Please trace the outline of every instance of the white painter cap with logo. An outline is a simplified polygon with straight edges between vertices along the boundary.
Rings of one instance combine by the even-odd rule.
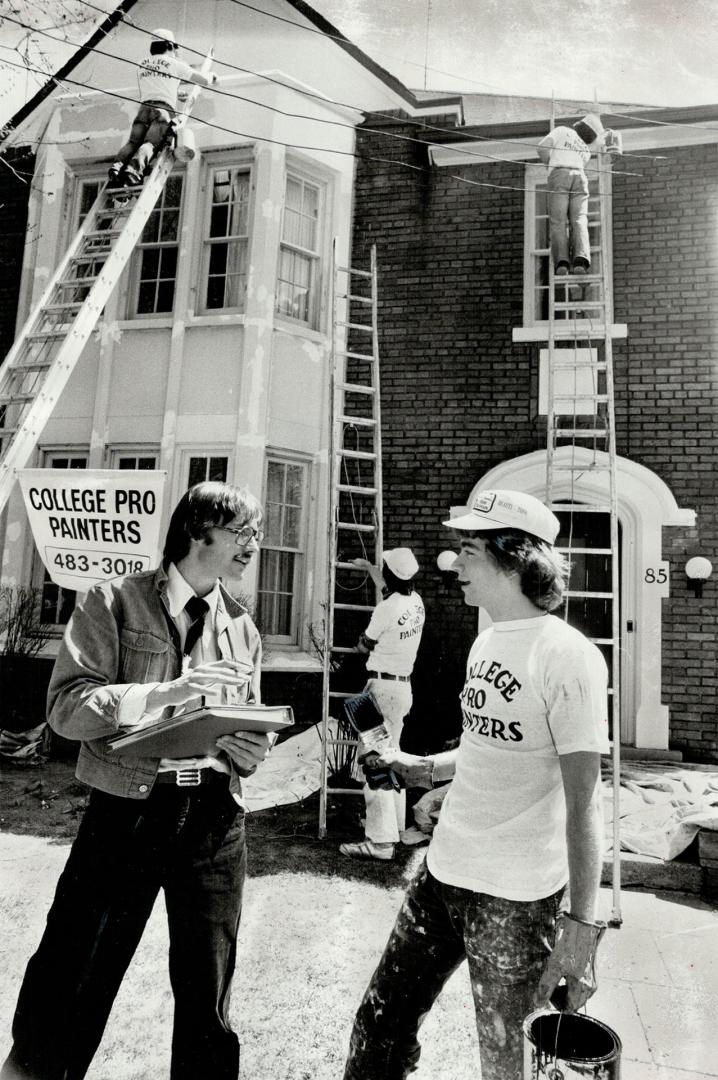
[[[383,561],[394,575],[401,580],[406,581],[412,578],[419,570],[419,565],[411,549],[404,547],[393,548],[383,551]]]
[[[175,46],[176,42],[174,34],[171,30],[164,28],[158,28],[152,31],[152,37],[157,40],[162,40]]]
[[[558,536],[560,525],[558,518],[539,500],[533,496],[520,491],[508,490],[482,490],[474,498],[471,506],[466,508],[466,512],[443,522],[446,526],[460,530],[494,531],[506,528],[515,528],[553,544]]]
[[[599,137],[604,134],[604,128],[600,118],[597,114],[589,113],[584,116],[581,122],[593,131],[597,137]]]

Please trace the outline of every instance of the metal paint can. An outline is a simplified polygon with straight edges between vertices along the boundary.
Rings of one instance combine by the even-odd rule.
[[[620,1062],[622,1045],[619,1037],[605,1024],[585,1014],[561,1012],[550,1009],[540,1009],[530,1014],[523,1022],[524,1044],[524,1080],[612,1080],[620,1080]]]

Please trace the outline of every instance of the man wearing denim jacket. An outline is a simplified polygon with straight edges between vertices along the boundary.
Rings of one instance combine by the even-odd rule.
[[[261,638],[248,613],[222,586],[221,578],[239,579],[259,547],[261,508],[248,492],[227,484],[201,483],[187,491],[172,515],[161,568],[103,583],[92,588],[71,616],[53,673],[47,698],[50,727],[65,737],[81,742],[76,776],[91,787],[88,807],[60,879],[40,947],[29,961],[13,1021],[13,1048],[0,1073],[1,1080],[80,1080],[88,1070],[125,972],[136,949],[160,888],[164,888],[169,928],[169,970],[175,1002],[170,1080],[236,1080],[239,1072],[239,1043],[227,1020],[246,863],[241,777],[250,775],[269,752],[267,735],[242,732],[217,740],[217,754],[200,760],[171,761],[109,753],[107,739],[197,703],[198,698],[259,702]]]

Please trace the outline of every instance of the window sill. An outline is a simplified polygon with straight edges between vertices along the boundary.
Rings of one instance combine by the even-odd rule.
[[[576,337],[589,337],[599,341],[603,336],[596,324],[595,320],[577,320],[571,326],[564,331],[563,328],[556,330],[554,335],[557,340],[564,340]],[[512,331],[512,342],[517,343],[546,342],[549,336],[549,329],[547,323],[533,325],[514,327]],[[610,324],[610,339],[628,338],[628,331],[627,324]]]
[[[297,337],[301,337],[314,342],[321,343],[325,343],[327,339],[326,335],[320,331],[312,328],[306,324],[299,322],[294,322],[279,315],[275,314],[274,318],[275,322],[274,328],[276,332],[282,332]]]
[[[188,328],[210,326],[214,327],[219,326],[243,326],[246,318],[245,313],[236,311],[229,312],[225,312],[218,308],[216,313],[204,312],[200,314],[193,315],[188,319],[186,324]]]
[[[130,330],[161,329],[172,329],[174,318],[170,315],[164,315],[153,317],[141,317],[130,319],[124,319],[118,320],[118,325],[121,331]]]
[[[273,671],[278,672],[322,673],[323,669],[321,662],[315,655],[299,650],[291,650],[285,647],[267,644],[265,654],[262,660],[262,671],[268,673]]]

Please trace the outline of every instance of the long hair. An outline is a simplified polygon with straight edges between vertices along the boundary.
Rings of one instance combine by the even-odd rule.
[[[488,552],[500,567],[508,573],[518,573],[522,593],[540,610],[551,612],[561,605],[568,580],[568,563],[564,556],[544,540],[517,529],[508,528],[495,531],[478,531],[471,534],[486,541]]]
[[[176,563],[189,553],[191,541],[203,539],[212,526],[225,525],[236,517],[243,524],[254,524],[262,519],[262,507],[253,495],[246,489],[222,482],[206,481],[193,486],[183,495],[172,514],[165,541],[163,559],[165,563]]]

